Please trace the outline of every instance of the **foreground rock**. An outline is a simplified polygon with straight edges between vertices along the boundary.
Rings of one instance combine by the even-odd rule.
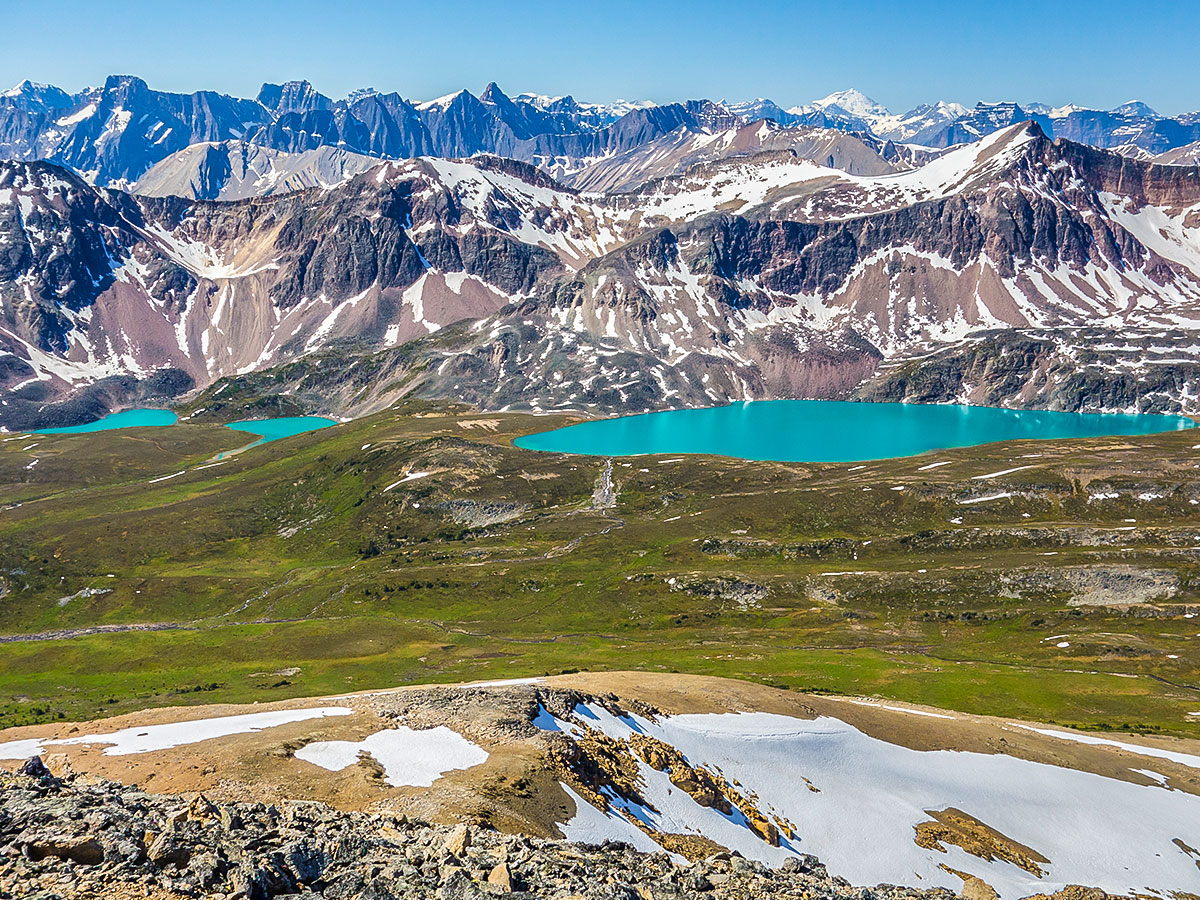
[[[510,835],[471,826],[437,827],[390,815],[339,812],[320,803],[294,802],[277,807],[259,803],[216,806],[200,796],[192,800],[152,794],[94,778],[2,775],[0,785],[0,897],[218,897],[257,900],[276,897],[462,900],[486,896],[644,900],[655,898],[852,898],[856,900],[947,900],[954,895],[941,889],[923,891],[896,887],[857,888],[829,875],[814,857],[792,860],[778,872],[722,852],[689,866],[660,854],[646,855],[619,843],[599,847]]]

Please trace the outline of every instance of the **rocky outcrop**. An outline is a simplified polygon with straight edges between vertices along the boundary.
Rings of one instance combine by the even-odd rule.
[[[106,781],[70,777],[66,781],[0,774],[0,892],[5,896],[37,896],[53,900],[103,895],[110,898],[224,896],[261,900],[275,897],[464,900],[504,894],[532,898],[630,898],[651,896],[668,900],[807,897],[816,900],[859,900],[868,894],[877,900],[950,900],[954,894],[943,889],[923,890],[885,885],[866,891],[833,877],[812,857],[790,860],[779,871],[718,851],[693,864],[679,864],[663,854],[646,855],[620,843],[590,846],[504,834],[465,824],[442,828],[390,814],[343,813],[314,802],[292,802],[276,807],[258,803],[206,804],[204,816],[180,798],[154,795]]]
[[[1063,333],[1047,329],[1020,329],[984,332],[974,340],[910,359],[900,356],[853,390],[855,398],[878,402],[960,402],[974,405],[1078,411],[1119,411],[1149,413],[1194,413],[1188,398],[1200,395],[1200,361],[1192,358],[1195,334],[1186,330],[1082,328]]]
[[[725,605],[731,605],[742,610],[759,607],[769,594],[767,588],[754,582],[732,577],[700,578],[689,576],[668,578],[668,583],[672,590],[683,592]]]
[[[645,763],[655,770],[667,772],[672,783],[690,796],[701,806],[715,809],[727,815],[733,811],[733,805],[722,789],[721,781],[705,770],[692,767],[679,751],[670,745],[649,736],[635,733],[630,739],[631,748]]]
[[[945,845],[957,846],[973,856],[990,861],[999,859],[1017,866],[1040,878],[1046,873],[1042,867],[1052,862],[1036,851],[1011,839],[961,810],[950,809],[929,812],[933,820],[915,824],[915,842],[919,846],[946,852]]]

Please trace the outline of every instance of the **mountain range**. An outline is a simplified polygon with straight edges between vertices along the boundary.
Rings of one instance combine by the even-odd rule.
[[[725,114],[700,103],[676,111],[706,117],[716,133],[749,143],[746,154],[728,155],[673,143],[648,181],[599,168],[608,189],[579,191],[527,162],[479,153],[466,159],[427,157],[381,163],[344,181],[226,202],[147,196],[99,186],[55,162],[0,162],[0,422],[12,428],[88,415],[146,393],[206,388],[215,405],[229,389],[287,396],[302,407],[349,415],[381,407],[409,394],[459,397],[485,408],[636,410],[773,397],[866,397],[1081,409],[1192,410],[1200,391],[1194,344],[1200,321],[1200,169],[1141,160],[1050,136],[1033,120],[924,158],[887,160],[877,139],[800,126],[726,124]],[[292,88],[266,97],[282,109],[316,100]],[[801,134],[828,142],[801,153],[793,143]],[[589,134],[617,134],[635,111]]]
[[[99,186],[129,187],[157,164],[198,144],[238,142],[294,155],[327,147],[377,158],[464,157],[484,153],[535,163],[569,186],[581,170],[661,140],[729,131],[757,121],[858,133],[878,145],[914,144],[934,150],[972,141],[1025,120],[1036,120],[1048,136],[1154,157],[1200,140],[1200,112],[1169,118],[1136,101],[1107,111],[1029,103],[980,103],[973,108],[946,102],[925,104],[898,116],[856,90],[843,91],[804,105],[784,109],[767,99],[735,104],[701,100],[658,105],[649,102],[596,104],[524,93],[510,98],[493,82],[477,96],[464,90],[430,101],[407,100],[397,93],[362,90],[338,100],[322,95],[305,81],[264,85],[253,100],[207,91],[185,94],[152,90],[141,78],[111,75],[103,85],[71,94],[57,87],[24,82],[0,95],[0,158],[50,161],[65,165]]]

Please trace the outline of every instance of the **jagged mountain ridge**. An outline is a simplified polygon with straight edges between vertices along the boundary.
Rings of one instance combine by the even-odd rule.
[[[391,93],[364,89],[338,101],[320,94],[306,81],[264,85],[255,99],[242,99],[204,90],[188,95],[154,90],[134,76],[110,76],[104,84],[72,95],[56,87],[26,82],[0,94],[0,158],[52,161],[70,167],[99,186],[128,187],[165,158],[198,144],[239,141],[286,153],[305,153],[325,146],[378,158],[461,157],[483,152],[534,163],[568,184],[580,170],[644,146],[680,130],[701,135],[770,119],[786,127],[816,127],[863,134],[879,142],[942,148],[971,140],[1034,117],[1049,135],[1105,147],[1136,146],[1157,155],[1200,139],[1200,114],[1163,118],[1144,104],[1128,104],[1108,112],[1071,107],[1052,109],[1040,104],[980,103],[973,109],[939,101],[896,116],[858,91],[850,90],[786,110],[769,100],[727,104],[699,100],[659,105],[649,103],[583,104],[570,97],[507,96],[493,82],[477,97],[465,89],[432,101],[416,102]]]
[[[632,190],[650,180],[682,172],[691,165],[781,149],[852,174],[884,174],[920,165],[936,154],[866,136],[806,126],[783,127],[768,119],[751,124],[716,129],[685,126],[626,151],[597,158],[564,175],[564,182],[577,189],[595,192]],[[299,153],[271,150],[241,141],[195,144],[160,161],[129,188],[134,194],[228,200],[282,193],[314,186],[333,187],[384,160],[327,146]]]
[[[303,82],[264,86],[253,101],[203,91],[185,95],[154,90],[134,76],[110,76],[104,85],[69,96],[62,90],[25,83],[0,95],[0,157],[25,160],[42,159],[69,166],[97,185],[124,187],[132,183],[163,159],[196,143],[242,141],[273,150],[299,153],[327,146],[381,158],[409,158],[424,155],[454,158],[483,152],[547,164],[548,170],[566,171],[581,161],[625,150],[684,126],[699,128],[731,127],[742,122],[726,109],[702,100],[659,106],[634,105],[620,116],[564,98],[548,103],[511,100],[493,83],[478,98],[464,90],[429,102],[412,102],[395,93],[361,92],[343,100],[331,100]]]
[[[1095,335],[1073,342],[1073,329],[1191,335],[1200,324],[1200,175],[1195,168],[1154,165],[1046,137],[1035,124],[1021,124],[945,154],[919,169],[885,175],[851,175],[781,151],[701,164],[622,194],[580,194],[524,163],[488,157],[389,162],[336,187],[231,203],[145,198],[95,187],[50,164],[6,163],[0,170],[0,246],[8,247],[0,277],[0,370],[11,401],[45,402],[104,376],[182,370],[199,386],[328,351],[360,357],[421,338],[371,366],[371,386],[346,362],[358,388],[346,397],[325,383],[317,402],[344,412],[396,399],[382,388],[468,398],[485,407],[639,409],[770,396],[847,396],[888,361],[967,342],[992,329],[1043,329],[1082,353]],[[1157,407],[1186,408],[1200,392],[1189,375],[1153,402]],[[1135,385],[1131,394],[1101,405],[1129,408],[1144,402]]]

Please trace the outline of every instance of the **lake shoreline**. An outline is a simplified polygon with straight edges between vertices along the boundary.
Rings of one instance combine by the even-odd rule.
[[[875,403],[827,400],[768,400],[743,402],[716,407],[661,411],[587,421],[515,439],[514,445],[522,449],[604,457],[674,454],[704,454],[759,461],[794,462],[865,462],[914,456],[935,450],[959,448],[1009,440],[1136,436],[1195,428],[1198,424],[1189,417],[1162,414],[1082,413],[941,404]]]

